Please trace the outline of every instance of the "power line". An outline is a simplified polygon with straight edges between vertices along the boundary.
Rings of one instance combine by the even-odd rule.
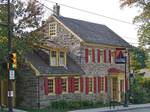
[[[50,8],[43,3],[42,3],[38,1],[39,3],[49,10],[53,13],[55,13],[52,11],[54,10]],[[128,42],[128,43],[136,45],[135,44],[137,45],[138,44],[140,43],[136,43]],[[51,3],[55,3],[57,2],[53,2]],[[131,37],[127,37],[125,38],[129,38]],[[47,1],[48,0],[46,0],[46,1]],[[132,23],[132,25],[133,25],[133,24]]]
[[[47,9],[51,11],[52,13],[53,11],[54,10],[50,8],[43,3],[40,2],[40,1],[36,1],[39,3]]]
[[[82,9],[81,9],[67,5],[59,3],[59,5],[70,8],[76,10],[87,13],[94,15],[95,15],[105,18],[115,21],[120,22],[127,24],[133,25],[135,25],[131,23],[126,21],[115,18],[114,18],[100,14],[93,12]],[[56,2],[49,0],[44,0],[51,3],[58,3]]]

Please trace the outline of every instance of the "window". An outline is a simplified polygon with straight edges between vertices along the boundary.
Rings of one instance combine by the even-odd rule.
[[[62,78],[61,83],[62,89],[62,93],[67,93],[68,90],[67,87],[68,89],[67,85],[68,85],[67,81],[68,83],[67,78]]]
[[[75,92],[79,92],[80,90],[80,78],[79,77],[75,77],[74,80],[74,88]]]
[[[89,80],[88,85],[89,89],[89,93],[93,92],[93,78],[90,77]]]
[[[57,26],[56,22],[53,22],[49,24],[49,35],[52,36],[56,36],[57,30]]]
[[[61,52],[53,50],[51,51],[50,52],[50,65],[53,66],[66,66],[66,52],[64,51],[59,51]]]
[[[92,49],[89,49],[88,60],[89,63],[92,62]]]
[[[48,88],[49,94],[55,94],[55,82],[54,78],[48,78]]]
[[[103,92],[104,90],[104,77],[101,77],[100,86],[100,92]]]
[[[100,49],[100,63],[104,63],[104,53],[103,49]]]
[[[65,66],[65,52],[60,52],[59,55],[59,65],[61,66]]]
[[[113,50],[111,50],[111,63],[115,63],[115,51]]]
[[[51,61],[50,59],[51,66],[57,66],[57,52],[55,51],[51,51]]]

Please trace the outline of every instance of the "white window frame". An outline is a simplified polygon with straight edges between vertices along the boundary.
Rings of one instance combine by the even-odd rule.
[[[49,23],[49,35],[52,36],[57,36],[57,22],[53,22]]]
[[[100,86],[100,93],[103,93],[105,90],[105,77],[101,77]],[[102,80],[103,78],[103,82]]]
[[[59,51],[59,66],[66,66],[66,52],[62,51]],[[64,57],[62,59],[60,56],[61,52],[64,53]],[[61,58],[63,62],[62,64],[61,62]]]
[[[55,95],[55,91],[56,93],[55,88],[55,77],[48,77],[48,81],[51,80],[53,80],[53,92],[51,92],[49,91],[48,95]],[[48,91],[49,89],[49,84],[48,86]]]
[[[80,91],[80,77],[74,77],[74,80],[78,79],[78,90],[75,90],[75,93],[79,93]],[[74,85],[75,87],[75,83],[74,81]]]
[[[88,63],[92,63],[92,49],[90,48],[88,48]]]
[[[67,94],[68,92],[68,77],[61,77],[61,84],[62,90],[62,94]],[[66,91],[63,91],[62,80],[63,80],[66,79]]]
[[[58,52],[55,50],[51,50],[50,53],[50,65],[53,66],[58,66]],[[55,59],[56,63],[54,63],[56,64],[52,63],[54,57],[52,57],[52,52],[56,52],[56,56]]]
[[[104,49],[100,49],[100,63],[103,64],[104,62]]]
[[[94,93],[94,77],[88,77],[88,90],[89,92],[87,93],[92,94]],[[90,83],[89,85],[90,80],[90,78],[92,82],[91,83],[92,91],[90,91],[90,86],[89,88]]]

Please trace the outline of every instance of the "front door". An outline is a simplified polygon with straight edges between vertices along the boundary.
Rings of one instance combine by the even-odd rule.
[[[114,101],[118,101],[118,82],[117,77],[113,77],[112,80],[112,100]]]

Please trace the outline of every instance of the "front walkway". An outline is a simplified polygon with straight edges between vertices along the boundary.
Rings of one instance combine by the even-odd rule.
[[[121,111],[128,110],[137,109],[146,108],[150,108],[150,103],[146,104],[142,104],[134,105],[130,105],[127,107],[119,106],[115,106],[115,108],[111,108],[111,109],[108,107],[101,108],[87,109],[80,110],[68,111],[71,112],[112,112]]]

